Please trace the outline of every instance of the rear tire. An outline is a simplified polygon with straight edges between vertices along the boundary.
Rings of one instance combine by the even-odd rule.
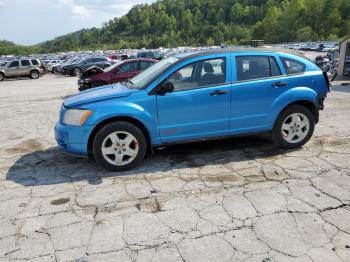
[[[0,82],[5,80],[5,75],[2,73],[0,73]]]
[[[273,130],[273,140],[279,147],[287,149],[293,149],[301,147],[309,141],[313,134],[315,125],[315,119],[311,111],[305,107],[300,105],[292,105],[283,110],[280,114],[276,122],[275,126]]]
[[[30,78],[33,79],[38,79],[40,76],[40,72],[36,70],[32,70],[31,72],[30,70]]]
[[[111,171],[122,171],[132,169],[141,163],[146,154],[147,144],[146,139],[143,133],[139,128],[132,124],[127,122],[113,122],[102,127],[97,133],[93,142],[93,155],[97,162],[105,168]]]

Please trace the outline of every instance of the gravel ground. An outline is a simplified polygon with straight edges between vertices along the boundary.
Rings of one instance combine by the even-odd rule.
[[[170,147],[157,151],[135,170],[121,173],[108,173],[92,162],[62,154],[57,149],[54,139],[53,130],[62,101],[65,97],[77,91],[76,78],[46,75],[38,80],[25,79],[0,82],[0,261],[138,261],[191,261],[195,262],[214,261],[257,261],[262,262],[283,261],[350,261],[350,86],[335,86],[326,103],[326,108],[321,114],[313,139],[300,150],[284,151],[277,149],[264,137],[248,137]]]

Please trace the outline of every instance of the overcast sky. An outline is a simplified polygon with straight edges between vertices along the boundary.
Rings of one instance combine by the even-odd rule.
[[[53,39],[54,37],[85,28],[89,28],[94,26],[101,27],[102,23],[107,21],[112,18],[126,14],[129,9],[135,4],[156,2],[154,0],[0,0],[0,23],[1,27],[0,34],[0,40],[7,40],[12,41],[18,44],[27,45],[36,44],[43,41]]]

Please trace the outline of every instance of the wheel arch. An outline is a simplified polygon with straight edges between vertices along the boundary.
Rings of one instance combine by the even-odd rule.
[[[307,87],[296,87],[282,93],[272,104],[272,109],[274,113],[270,116],[269,120],[269,124],[272,129],[275,125],[279,115],[288,107],[292,105],[300,105],[305,107],[310,110],[313,115],[315,119],[315,123],[318,123],[319,119],[319,113],[318,108],[316,103],[318,98],[317,92],[311,88]]]
[[[40,70],[36,68],[32,68],[34,69],[30,69],[30,73],[34,71],[38,72],[40,75]]]
[[[310,111],[313,115],[315,120],[315,124],[317,124],[319,121],[319,111],[315,103],[308,100],[297,100],[295,101],[290,103],[283,108],[280,113],[284,111],[287,108],[293,105],[298,105],[303,106],[308,109],[310,110]]]
[[[152,148],[151,143],[151,137],[149,132],[145,125],[139,120],[135,118],[128,116],[116,116],[114,117],[108,118],[98,123],[92,131],[89,137],[88,142],[88,152],[89,156],[92,156],[92,148],[94,139],[97,133],[101,128],[110,123],[118,121],[122,121],[127,122],[133,124],[139,128],[145,136],[147,143],[147,148],[148,152]]]

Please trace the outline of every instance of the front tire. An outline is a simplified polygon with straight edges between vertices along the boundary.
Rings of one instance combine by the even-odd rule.
[[[93,142],[93,155],[97,162],[105,168],[111,171],[122,171],[132,169],[141,163],[145,156],[147,147],[146,139],[143,133],[139,128],[132,124],[127,122],[114,122],[109,124],[108,124],[99,130],[96,135]]]
[[[30,78],[33,79],[38,79],[40,75],[39,71],[35,70],[31,70],[33,71],[30,71]]]
[[[313,115],[310,110],[300,105],[292,105],[283,110],[279,116],[276,122],[275,126],[273,130],[273,137],[274,141],[279,147],[287,149],[293,149],[301,147],[309,141],[313,134],[315,126],[315,119]]]
[[[0,73],[0,82],[5,80],[5,75],[2,73]]]

